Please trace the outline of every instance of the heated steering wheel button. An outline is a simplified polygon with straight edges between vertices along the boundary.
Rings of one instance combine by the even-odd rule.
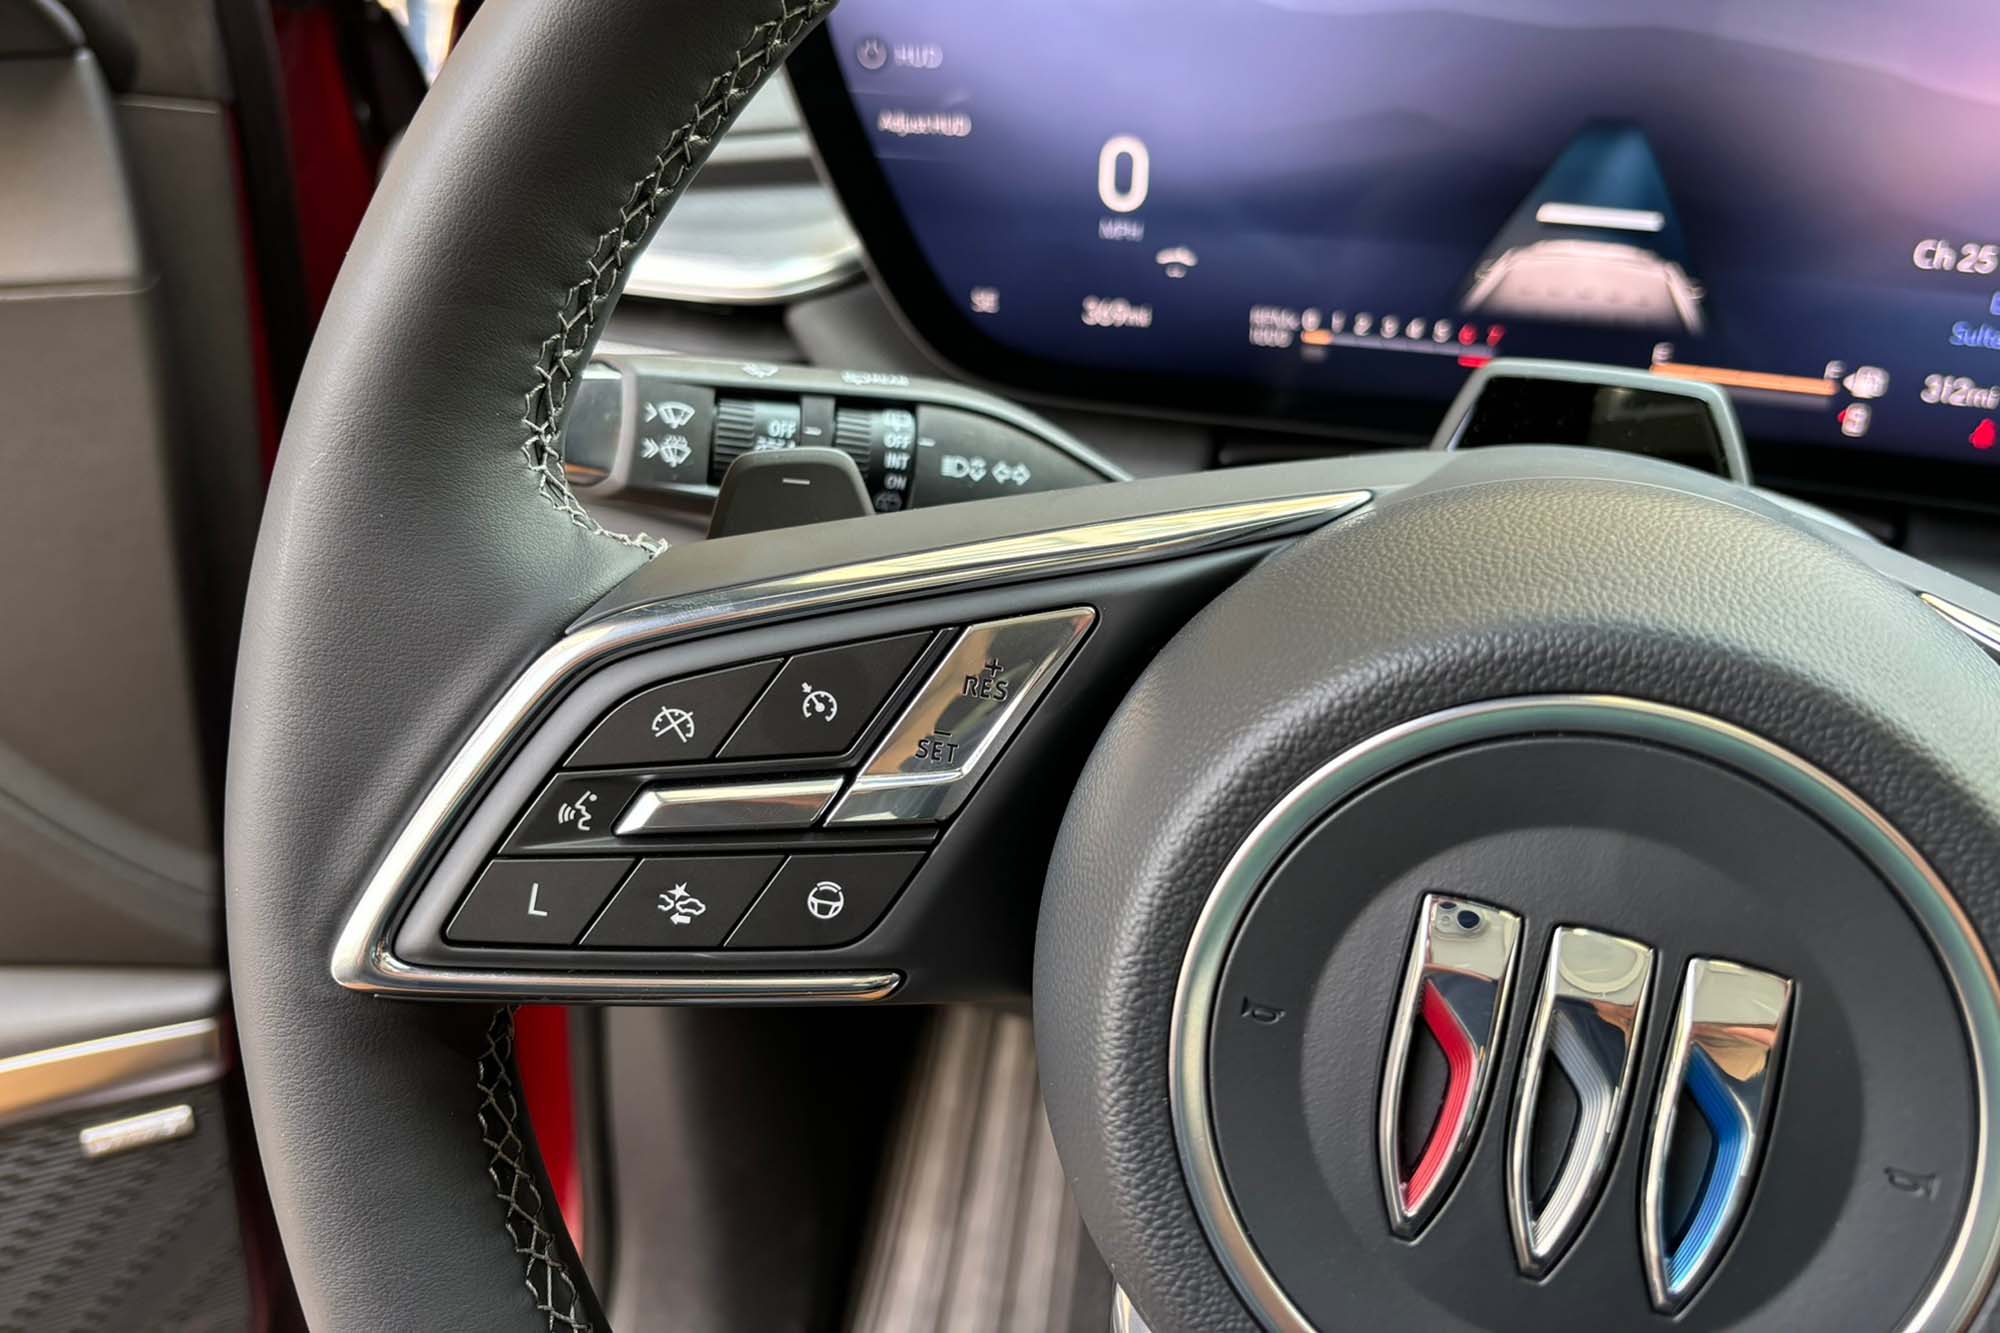
[[[646,859],[624,884],[581,942],[587,947],[646,949],[713,948],[721,944],[778,867],[780,856],[749,857],[667,857]]]
[[[846,751],[897,685],[932,636],[926,631],[799,654],[789,661],[721,753],[722,759],[835,755]]]
[[[729,949],[825,948],[851,943],[873,927],[913,875],[924,854],[916,852],[797,855],[787,861],[728,940]]]
[[[774,659],[651,687],[625,701],[604,718],[568,759],[567,767],[600,767],[667,764],[711,759],[778,667]]]
[[[444,932],[451,943],[470,944],[563,946],[572,944],[633,863],[626,859],[496,860],[486,868]]]

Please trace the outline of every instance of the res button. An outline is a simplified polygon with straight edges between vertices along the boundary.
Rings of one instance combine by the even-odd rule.
[[[828,819],[829,824],[941,820],[956,812],[1088,631],[1096,615],[1090,607],[1077,607],[976,624],[965,629],[879,744]]]
[[[445,938],[452,943],[562,946],[572,944],[633,863],[626,859],[495,860],[483,872],[445,930]]]
[[[779,665],[775,659],[654,686],[626,700],[605,717],[568,758],[567,767],[599,767],[666,764],[711,759]]]
[[[929,630],[800,654],[790,659],[722,752],[723,759],[833,755],[847,750],[932,637]]]

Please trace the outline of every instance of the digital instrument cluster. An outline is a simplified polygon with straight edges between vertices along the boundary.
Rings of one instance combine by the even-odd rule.
[[[1578,7],[1563,0],[1024,0],[1010,5],[935,5],[922,0],[846,0],[795,74],[823,152],[894,296],[943,353],[989,378],[1097,399],[1322,418],[1360,402],[1440,409],[1473,369],[1499,354],[1594,360],[1724,387],[1753,439],[2000,465],[2000,36],[1985,0],[1706,7],[1656,0]]]

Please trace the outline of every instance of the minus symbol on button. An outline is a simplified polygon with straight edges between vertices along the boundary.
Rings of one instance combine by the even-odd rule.
[[[783,484],[802,486],[809,486],[813,483],[809,478],[789,477],[785,477],[780,479]]]

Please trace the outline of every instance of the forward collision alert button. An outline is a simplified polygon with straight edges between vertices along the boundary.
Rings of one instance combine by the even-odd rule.
[[[1094,622],[1094,609],[1078,607],[976,624],[966,628],[879,745],[829,817],[829,825],[940,820],[955,812],[1035,705]]]

